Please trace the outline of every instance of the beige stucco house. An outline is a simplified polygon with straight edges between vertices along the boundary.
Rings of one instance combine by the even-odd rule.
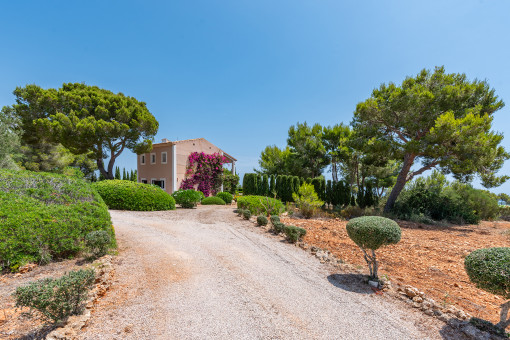
[[[153,144],[153,148],[151,152],[138,155],[137,164],[138,182],[143,183],[150,183],[158,185],[170,194],[179,189],[182,181],[185,177],[185,173],[189,155],[194,152],[203,152],[206,154],[218,153],[223,155],[232,166],[232,172],[235,173],[235,163],[237,160],[210,142],[203,138],[176,141],[170,141],[164,138],[161,143]]]

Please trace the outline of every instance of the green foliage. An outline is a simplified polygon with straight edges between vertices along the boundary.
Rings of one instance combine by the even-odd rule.
[[[471,224],[478,224],[481,219],[490,220],[496,219],[499,215],[501,210],[498,205],[496,195],[492,194],[485,190],[475,189],[469,185],[457,182],[449,183],[441,173],[436,171],[426,178],[418,178],[409,185],[407,189],[403,191],[396,203],[392,211],[401,219],[409,219],[414,215],[422,215],[430,218],[436,221],[446,220],[452,223],[462,224],[466,223]]]
[[[271,224],[275,225],[274,224],[274,223],[279,222],[280,222],[280,217],[277,215],[271,215],[270,218]]]
[[[506,299],[510,299],[510,247],[504,248],[491,248],[475,250],[465,258],[465,269],[471,281],[477,285],[477,287],[485,290],[491,293],[499,295]]]
[[[343,218],[348,219],[350,219],[363,216],[363,209],[357,206],[348,205],[343,209],[340,210],[340,214]]]
[[[0,169],[17,169],[16,160],[16,155],[19,151],[20,145],[20,136],[21,132],[18,126],[20,122],[18,117],[14,114],[14,110],[10,107],[5,106],[0,112]]]
[[[203,199],[202,198],[201,204],[204,205],[225,205],[226,203],[222,198],[213,196],[210,196]]]
[[[260,191],[260,195],[263,196],[268,196],[269,194],[269,181],[268,176],[269,175],[265,174],[261,176]]]
[[[220,198],[227,204],[231,204],[233,197],[231,193],[229,192],[220,192],[215,195]]]
[[[277,215],[281,214],[284,210],[284,206],[282,202],[276,199],[260,196],[249,195],[247,196],[242,196],[238,198],[237,203],[237,208],[248,209],[253,214],[259,214],[263,213],[267,215],[271,215],[275,214]]]
[[[223,176],[222,178],[224,191],[227,192],[231,193],[233,196],[236,192],[236,190],[240,180],[239,175],[235,174],[231,174],[233,173],[227,169],[223,169]]]
[[[276,194],[276,180],[275,175],[271,175],[270,178],[270,186],[269,191],[270,189],[269,195],[270,197],[274,197]]]
[[[120,180],[106,180],[98,182],[92,184],[93,186],[101,196],[110,209],[124,210],[141,211],[170,210],[175,209],[175,200],[166,192],[157,186]]]
[[[296,243],[298,240],[306,235],[306,231],[305,229],[290,225],[283,226],[283,230],[286,235],[291,243]]]
[[[63,84],[60,89],[43,89],[35,85],[28,85],[22,88],[18,87],[14,92],[17,104],[13,106],[17,114],[21,117],[24,130],[24,139],[29,144],[42,138],[49,142],[61,144],[74,154],[86,154],[90,159],[95,161],[99,170],[108,179],[113,179],[114,175],[113,171],[115,161],[125,148],[137,153],[148,152],[152,147],[152,140],[158,129],[158,123],[152,114],[146,109],[146,104],[121,93],[117,93],[80,83]],[[106,169],[103,162],[107,157],[109,161]]]
[[[112,243],[111,236],[107,231],[103,230],[96,230],[88,233],[85,237],[85,243],[86,247],[93,257],[98,258],[107,254],[109,248]]]
[[[381,246],[398,243],[401,238],[401,230],[396,222],[387,218],[376,216],[365,216],[352,219],[347,223],[346,227],[348,235],[361,249],[364,255],[364,257],[369,267],[371,277],[376,278],[378,277],[378,265],[375,253],[375,250],[379,249]],[[371,254],[367,251],[370,250]]]
[[[245,220],[249,220],[250,219],[252,214],[250,210],[249,209],[245,209],[244,211],[243,209],[243,217]]]
[[[289,147],[284,148],[286,149],[281,149],[274,145],[272,146],[267,146],[261,153],[259,161],[259,165],[263,173],[276,176],[289,173],[292,168],[292,155]]]
[[[0,170],[0,269],[9,268],[13,270],[29,262],[47,263],[52,259],[68,258],[77,254],[83,247],[83,240],[88,233],[95,230],[104,230],[108,232],[112,239],[111,247],[115,246],[114,233],[107,207],[97,192],[84,180],[61,175],[26,171]]]
[[[278,234],[284,231],[285,224],[281,222],[274,222],[273,224],[272,222],[273,229],[276,234]]]
[[[118,180],[121,180],[121,176],[120,169],[119,167],[115,167],[115,173],[114,178]]]
[[[268,224],[268,220],[266,216],[262,215],[259,215],[257,218],[257,224],[260,226],[266,226]]]
[[[327,154],[323,141],[323,129],[321,125],[315,123],[313,126],[309,126],[306,122],[302,124],[298,122],[295,126],[291,126],[288,131],[288,137],[287,142],[293,159],[292,164],[293,169],[290,173],[294,175],[313,178],[321,175],[325,167],[329,164],[329,160]]]
[[[319,199],[317,194],[315,193],[313,185],[307,184],[303,184],[299,189],[298,194],[293,193],[293,198],[295,202],[297,207],[301,212],[305,218],[309,218],[313,216],[313,214],[325,203]]]
[[[246,173],[243,178],[243,195],[256,195],[258,192],[257,174],[253,173]]]
[[[401,229],[395,221],[387,218],[376,216],[365,216],[352,219],[348,222],[346,228],[349,236],[360,248],[367,249],[376,250],[382,246],[391,244],[395,244],[399,242],[401,237]]]
[[[72,271],[58,279],[48,278],[29,283],[28,285],[19,287],[15,290],[16,307],[30,307],[40,312],[46,319],[56,323],[64,320],[68,317],[74,314],[79,314],[83,309],[83,303],[87,298],[88,292],[95,280],[95,273],[93,269]]]
[[[392,83],[382,85],[373,91],[371,97],[364,102],[358,104],[352,125],[360,138],[369,140],[375,153],[384,154],[393,159],[402,161],[403,165],[386,205],[385,210],[390,210],[407,181],[428,170],[438,166],[444,173],[452,173],[457,179],[470,180],[477,173],[486,187],[496,186],[507,180],[507,176],[497,178],[496,173],[502,166],[508,155],[500,144],[503,138],[502,134],[491,131],[493,114],[504,106],[487,83],[479,80],[469,81],[465,74],[447,74],[443,67],[436,67],[434,71],[424,70],[414,77],[407,77],[400,86]],[[422,165],[416,167],[412,166],[420,160]]]
[[[181,190],[175,191],[172,195],[172,196],[175,200],[175,202],[181,206],[183,208],[192,208],[196,207],[199,202],[204,198],[204,194],[202,192],[191,189],[186,189],[188,190]]]

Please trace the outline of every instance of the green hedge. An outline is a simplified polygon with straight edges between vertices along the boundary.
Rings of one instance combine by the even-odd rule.
[[[124,210],[141,211],[172,210],[175,209],[175,200],[166,192],[157,186],[120,180],[107,180],[98,182],[92,184],[110,209]]]
[[[185,189],[187,190],[180,189],[182,190],[175,191],[172,196],[179,205],[183,208],[191,209],[196,207],[199,202],[205,197],[201,191],[197,191],[193,189]]]
[[[54,174],[38,172],[0,170],[0,269],[9,268],[13,270],[29,262],[46,263],[53,259],[68,258],[75,255],[84,248],[84,238],[90,232],[96,230],[106,230],[112,237],[112,248],[116,245],[111,221],[107,206],[99,195],[85,180]]]
[[[237,199],[237,208],[248,209],[252,214],[257,215],[263,213],[267,215],[280,215],[284,210],[284,206],[282,202],[276,199],[271,198],[262,196],[249,195],[247,196],[242,196]]]
[[[227,192],[219,192],[216,196],[222,199],[225,203],[230,204],[232,204],[231,203],[233,199],[233,195],[231,193]]]
[[[204,205],[225,205],[226,203],[224,200],[219,197],[210,196],[203,199],[202,198],[201,204]]]

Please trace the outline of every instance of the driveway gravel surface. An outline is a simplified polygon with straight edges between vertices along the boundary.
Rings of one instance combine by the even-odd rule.
[[[92,317],[81,335],[81,339],[441,339],[440,330],[441,324],[390,298],[350,288],[334,281],[334,269],[320,263],[317,259],[301,249],[263,231],[250,222],[242,220],[232,212],[233,207],[201,206],[196,209],[180,209],[162,212],[144,212],[110,211],[119,244],[119,255],[116,260],[116,280],[107,295],[103,297],[94,309]]]

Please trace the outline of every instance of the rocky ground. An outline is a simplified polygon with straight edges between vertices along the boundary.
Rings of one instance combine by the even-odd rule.
[[[469,280],[464,268],[464,257],[476,249],[491,247],[510,247],[510,222],[499,221],[495,222],[482,221],[479,225],[453,226],[442,227],[402,221],[398,221],[403,231],[401,241],[397,244],[382,248],[376,252],[381,265],[380,276],[387,276],[395,284],[403,286],[410,285],[417,288],[440,305],[457,307],[473,316],[498,323],[500,306],[506,300],[477,288]],[[321,249],[327,249],[337,258],[347,263],[353,264],[364,270],[366,263],[359,248],[351,241],[346,232],[346,221],[336,219],[309,220],[293,218],[284,218],[283,222],[305,228],[308,232],[303,242]]]

